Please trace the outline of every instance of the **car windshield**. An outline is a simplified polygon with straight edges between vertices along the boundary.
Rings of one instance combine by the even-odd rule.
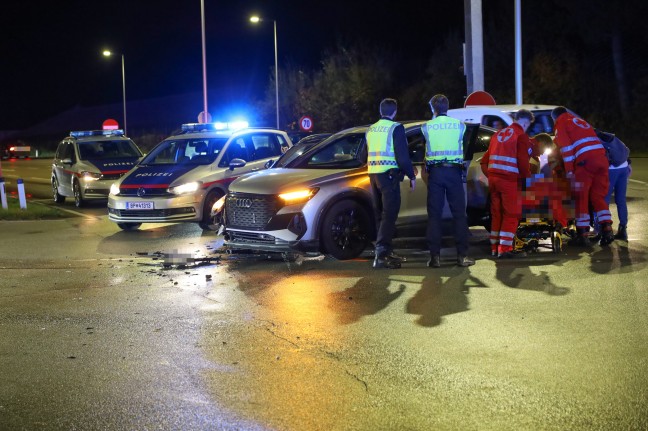
[[[551,110],[531,110],[534,116],[534,120],[529,127],[526,133],[531,137],[541,133],[545,133],[553,135],[554,127],[554,122],[551,116]],[[514,116],[515,112],[510,112],[510,116]]]
[[[365,141],[365,137],[364,133],[350,133],[340,136],[334,136],[316,145],[308,151],[303,156],[292,160],[288,167],[294,168],[317,169],[345,169],[356,168],[364,165],[366,161]]]
[[[142,154],[133,142],[129,140],[103,140],[101,141],[90,141],[78,142],[79,156],[81,160],[98,159],[134,158],[141,157]]]
[[[317,142],[308,142],[303,144],[298,145],[294,145],[287,150],[272,166],[274,168],[279,168],[284,167],[294,160],[299,157],[305,152],[314,146]]]
[[[169,164],[184,164],[205,165],[213,163],[222,151],[227,139],[225,138],[195,138],[191,139],[172,139],[166,140],[157,145],[142,161],[141,164],[146,165]]]

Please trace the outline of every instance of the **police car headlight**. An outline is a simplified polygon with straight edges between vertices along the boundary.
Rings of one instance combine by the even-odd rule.
[[[81,171],[80,174],[81,178],[86,181],[92,181],[100,179],[102,175],[101,173],[92,172],[88,171]]]
[[[195,192],[199,189],[203,182],[191,182],[167,188],[167,192],[178,195],[186,194]]]
[[[116,183],[112,183],[110,187],[110,195],[119,195],[120,191],[120,190],[117,184]]]
[[[294,204],[309,201],[319,190],[319,188],[308,188],[289,192],[285,193],[279,194],[279,198],[280,198],[287,204]]]

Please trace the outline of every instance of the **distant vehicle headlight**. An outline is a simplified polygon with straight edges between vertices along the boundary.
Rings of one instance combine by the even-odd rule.
[[[118,186],[116,183],[112,183],[110,187],[110,195],[119,195],[120,191]]]
[[[307,189],[302,189],[285,193],[279,194],[279,198],[281,198],[287,204],[293,204],[298,203],[305,202],[311,199],[319,190],[319,188],[309,188]]]
[[[167,188],[167,192],[178,195],[186,194],[195,192],[199,189],[203,182],[191,182]]]

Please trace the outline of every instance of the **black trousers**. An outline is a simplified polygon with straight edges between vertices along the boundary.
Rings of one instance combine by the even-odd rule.
[[[469,233],[467,221],[464,185],[463,187],[462,169],[457,167],[432,167],[428,169],[429,174],[428,179],[427,209],[428,215],[427,238],[428,245],[431,255],[439,254],[441,249],[442,235],[442,213],[446,197],[451,211],[454,224],[454,236],[458,255],[464,256],[467,254]]]
[[[376,247],[376,256],[380,258],[388,254],[392,251],[392,240],[395,233],[395,227],[401,203],[400,186],[400,179],[398,175],[391,175],[387,173],[369,174],[370,182],[373,196],[374,208],[377,230]]]

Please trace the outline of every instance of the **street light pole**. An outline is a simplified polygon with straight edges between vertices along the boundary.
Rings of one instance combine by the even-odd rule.
[[[276,20],[273,20],[274,26],[274,41],[275,63],[275,85],[276,107],[276,128],[278,129],[280,128],[279,115],[279,93],[278,84],[279,80],[278,71],[278,61],[277,38],[277,25]]]
[[[279,87],[278,64],[278,60],[277,37],[277,22],[273,18],[274,32],[274,44],[275,66],[275,92],[276,114],[276,128],[279,129],[280,128],[279,109]],[[252,16],[249,20],[253,23],[257,23],[265,20],[257,16]]]
[[[201,16],[202,38],[202,57],[203,79],[203,110],[204,114],[203,121],[205,123],[209,122],[208,115],[207,88],[206,58],[205,26],[205,15],[204,0],[201,0]]]
[[[122,79],[122,83],[123,105],[123,113],[124,129],[124,133],[126,136],[128,135],[127,130],[127,125],[126,102],[126,96],[125,73],[125,65],[124,56],[122,53],[121,57]]]
[[[121,54],[121,61],[122,81],[122,85],[123,107],[123,124],[124,134],[127,135],[127,121],[126,100],[126,96],[125,73],[125,63],[124,56],[125,55]],[[103,53],[104,56],[109,57],[114,53],[109,50],[104,50]]]

